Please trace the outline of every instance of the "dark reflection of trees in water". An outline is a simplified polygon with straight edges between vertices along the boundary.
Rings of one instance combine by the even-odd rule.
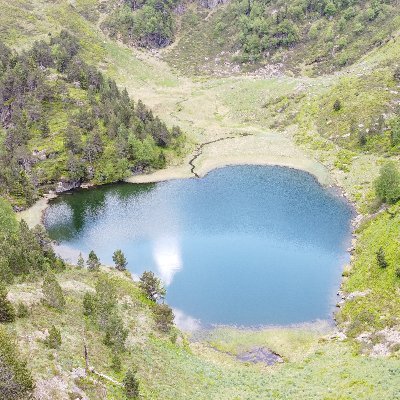
[[[157,183],[136,184],[121,183],[106,185],[89,189],[83,189],[63,194],[50,202],[50,206],[45,215],[45,225],[46,223],[46,217],[53,212],[52,206],[66,204],[72,213],[72,217],[65,221],[61,220],[54,225],[47,227],[51,237],[57,241],[71,240],[82,232],[88,219],[92,221],[102,214],[110,196],[117,197],[120,203],[126,203],[134,196],[141,196],[155,189]]]

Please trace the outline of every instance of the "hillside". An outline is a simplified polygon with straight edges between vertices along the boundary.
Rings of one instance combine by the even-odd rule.
[[[0,100],[1,119],[0,138],[0,270],[1,274],[0,315],[15,315],[0,323],[0,392],[5,399],[24,399],[34,393],[37,399],[127,399],[127,376],[133,389],[138,382],[141,399],[392,399],[399,397],[400,345],[399,199],[400,71],[399,9],[396,1],[243,1],[235,0],[221,4],[165,1],[123,2],[88,0],[21,0],[0,2]],[[323,321],[296,326],[255,330],[226,327],[191,335],[170,324],[169,306],[162,311],[129,274],[106,265],[91,271],[86,263],[80,267],[66,264],[54,254],[44,229],[32,226],[39,222],[45,201],[34,203],[44,194],[57,188],[64,190],[84,184],[102,184],[122,180],[143,182],[205,175],[211,169],[230,164],[272,164],[299,168],[314,174],[320,183],[340,187],[357,210],[350,265],[345,266],[335,327]],[[280,354],[284,362],[273,365],[240,361],[241,356],[257,349]],[[50,280],[62,306],[48,304],[43,283]],[[17,219],[26,218],[31,226],[16,221],[11,205],[17,210],[28,208]],[[85,361],[86,344],[89,366]]]

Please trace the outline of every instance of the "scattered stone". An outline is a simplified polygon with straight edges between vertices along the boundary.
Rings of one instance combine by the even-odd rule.
[[[347,296],[345,299],[346,300],[353,300],[355,298],[360,297],[364,297],[371,293],[371,291],[372,290],[368,289],[365,291],[356,291],[349,294]]]
[[[246,352],[240,353],[236,358],[242,362],[259,363],[263,363],[270,366],[275,364],[284,362],[282,357],[268,349],[263,347],[256,347],[251,350]]]

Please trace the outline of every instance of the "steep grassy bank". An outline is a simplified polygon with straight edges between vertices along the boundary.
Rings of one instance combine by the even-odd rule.
[[[179,333],[177,338],[157,332],[151,305],[143,296],[135,283],[120,273],[112,271],[92,273],[74,268],[70,268],[57,276],[66,300],[66,305],[62,311],[55,310],[42,303],[41,281],[11,286],[9,296],[15,304],[22,302],[28,306],[28,314],[8,327],[17,335],[22,354],[29,360],[28,364],[36,381],[36,393],[41,394],[42,398],[63,399],[67,395],[83,396],[83,392],[90,398],[125,399],[124,392],[119,386],[92,373],[85,374],[84,343],[88,344],[89,364],[98,372],[108,376],[117,382],[121,382],[125,372],[133,365],[137,367],[142,399],[233,399],[275,398],[318,399],[345,399],[396,398],[399,389],[395,383],[399,365],[398,360],[363,358],[355,355],[351,345],[340,342],[322,331],[315,333],[307,328],[277,329],[258,332],[240,332],[228,329],[215,332],[209,344],[203,342],[190,344]],[[117,372],[113,363],[113,350],[104,343],[104,333],[87,317],[83,315],[83,297],[86,292],[94,292],[97,280],[108,275],[108,284],[116,289],[119,313],[123,316],[124,325],[129,331],[124,352],[120,355],[121,369]],[[272,367],[237,362],[234,355],[255,346],[265,346],[282,353],[285,364]],[[53,325],[61,332],[61,345],[55,349],[50,349],[46,343],[48,331]]]

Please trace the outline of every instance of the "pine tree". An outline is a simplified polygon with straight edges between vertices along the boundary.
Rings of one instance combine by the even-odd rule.
[[[13,306],[9,300],[7,298],[7,291],[5,286],[4,285],[0,285],[0,323],[9,322],[13,322],[15,319],[15,310]]]
[[[393,161],[389,161],[382,166],[380,170],[380,174],[378,178],[374,182],[375,186],[375,190],[378,198],[383,201],[390,204],[393,204],[400,199],[400,173],[396,165]]]
[[[385,251],[384,253],[383,247],[380,247],[376,254],[376,256],[377,262],[380,268],[385,269],[388,265],[387,261],[386,260]]]
[[[53,325],[52,326],[49,330],[49,335],[46,340],[46,344],[49,348],[56,349],[60,347],[62,342],[61,335],[60,331]]]
[[[334,111],[336,111],[336,112],[341,110],[342,106],[340,100],[338,99],[336,100],[335,101],[333,107]]]
[[[80,269],[84,268],[85,264],[85,262],[81,253],[80,252],[77,262],[77,267],[82,268]]]
[[[138,399],[139,393],[139,383],[136,377],[136,370],[131,368],[127,372],[123,381],[123,383],[125,391],[127,398],[132,399]]]
[[[119,249],[114,252],[113,257],[112,257],[115,264],[115,268],[120,271],[125,271],[128,263],[124,254],[121,250],[120,251]]]
[[[61,310],[65,307],[65,301],[62,290],[54,274],[49,273],[45,278],[42,286],[42,290],[44,297],[44,302],[51,307]]]
[[[166,292],[159,278],[156,277],[153,272],[149,271],[144,271],[140,278],[139,286],[145,293],[148,298],[153,301],[156,301],[165,297]]]
[[[91,250],[88,257],[87,264],[89,270],[91,271],[95,271],[99,270],[100,266],[100,261],[99,259],[93,250]]]
[[[156,304],[154,311],[156,325],[160,332],[167,333],[172,329],[174,318],[174,315],[171,308],[166,304]]]

